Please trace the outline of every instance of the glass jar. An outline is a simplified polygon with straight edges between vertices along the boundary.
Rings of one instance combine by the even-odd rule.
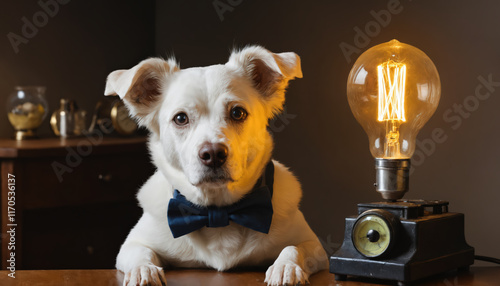
[[[45,96],[46,87],[40,86],[16,86],[14,92],[8,97],[6,106],[8,118],[10,122],[16,131],[15,136],[16,140],[23,140],[37,137],[35,131],[42,123],[48,112],[48,105]]]

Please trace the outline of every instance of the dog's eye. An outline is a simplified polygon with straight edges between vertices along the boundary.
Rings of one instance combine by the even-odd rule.
[[[182,126],[187,124],[188,122],[189,124],[189,120],[188,115],[182,112],[175,115],[173,120],[177,125]]]
[[[236,121],[242,121],[246,119],[247,115],[247,111],[244,109],[240,107],[235,107],[231,109],[230,114],[231,118]]]

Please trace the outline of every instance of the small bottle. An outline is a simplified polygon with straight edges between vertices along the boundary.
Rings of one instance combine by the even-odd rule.
[[[74,135],[75,127],[74,125],[75,121],[75,105],[74,101],[62,98],[60,101],[60,108],[53,113],[51,119],[50,123],[54,133],[58,136],[65,138],[70,137]]]
[[[85,110],[80,110],[76,109],[74,114],[75,114],[74,134],[77,136],[83,135],[86,130],[87,132],[86,125],[87,114]]]

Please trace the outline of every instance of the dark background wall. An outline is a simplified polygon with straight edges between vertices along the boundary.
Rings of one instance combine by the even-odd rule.
[[[415,166],[407,198],[440,199],[450,201],[450,210],[466,213],[467,240],[481,254],[500,257],[497,241],[500,234],[495,210],[500,200],[500,133],[500,86],[491,86],[479,92],[490,91],[490,98],[477,100],[476,88],[481,82],[480,77],[500,83],[500,34],[499,1],[489,1],[284,1],[244,0],[188,1],[74,1],[60,6],[60,11],[26,44],[21,44],[19,53],[15,53],[6,36],[10,32],[21,34],[22,17],[31,18],[41,7],[34,1],[12,1],[1,12],[0,27],[0,113],[5,114],[5,99],[14,86],[20,84],[46,84],[51,113],[57,108],[59,97],[75,98],[82,108],[90,111],[102,94],[106,75],[114,69],[131,67],[142,59],[154,55],[165,57],[174,54],[183,67],[200,66],[226,62],[231,49],[249,44],[260,44],[275,52],[293,51],[301,56],[304,78],[293,81],[287,94],[286,114],[275,121],[272,128],[276,142],[275,158],[286,164],[301,180],[305,192],[301,209],[329,252],[338,247],[343,237],[344,217],[356,213],[356,203],[380,200],[373,188],[374,170],[366,135],[351,113],[346,98],[346,79],[355,59],[369,47],[395,38],[422,49],[434,62],[441,76],[442,90],[441,102],[436,112],[418,136],[420,144],[413,162]],[[0,137],[9,137],[12,131],[5,115],[0,122]],[[447,140],[437,142],[432,140],[432,131],[441,129]],[[342,43],[351,45],[353,53],[346,55],[341,48]],[[51,134],[47,119],[41,129],[41,134]]]
[[[39,130],[40,135],[48,136],[52,134],[49,123],[50,114],[59,107],[59,98],[75,99],[80,108],[91,112],[97,101],[103,94],[106,76],[115,69],[130,67],[144,58],[154,55],[154,36],[155,30],[154,9],[155,1],[97,1],[59,0],[62,4],[54,0],[30,1],[24,0],[4,2],[0,11],[0,112],[0,137],[9,137],[14,133],[6,116],[5,100],[17,85],[42,85],[47,87],[46,95],[49,105],[49,114]],[[26,39],[29,42],[19,44],[14,48],[8,36],[10,32]],[[23,17],[35,27],[36,32],[26,27]],[[42,6],[46,7],[53,16],[49,15]],[[52,4],[40,5],[39,2]]]

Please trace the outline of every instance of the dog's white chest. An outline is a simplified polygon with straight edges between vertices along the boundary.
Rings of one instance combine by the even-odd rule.
[[[185,242],[189,244],[191,249],[192,259],[205,263],[208,266],[221,270],[228,269],[238,264],[243,260],[248,259],[248,255],[258,243],[256,239],[249,239],[249,230],[236,224],[232,223],[228,226],[219,228],[203,228],[185,237]]]

